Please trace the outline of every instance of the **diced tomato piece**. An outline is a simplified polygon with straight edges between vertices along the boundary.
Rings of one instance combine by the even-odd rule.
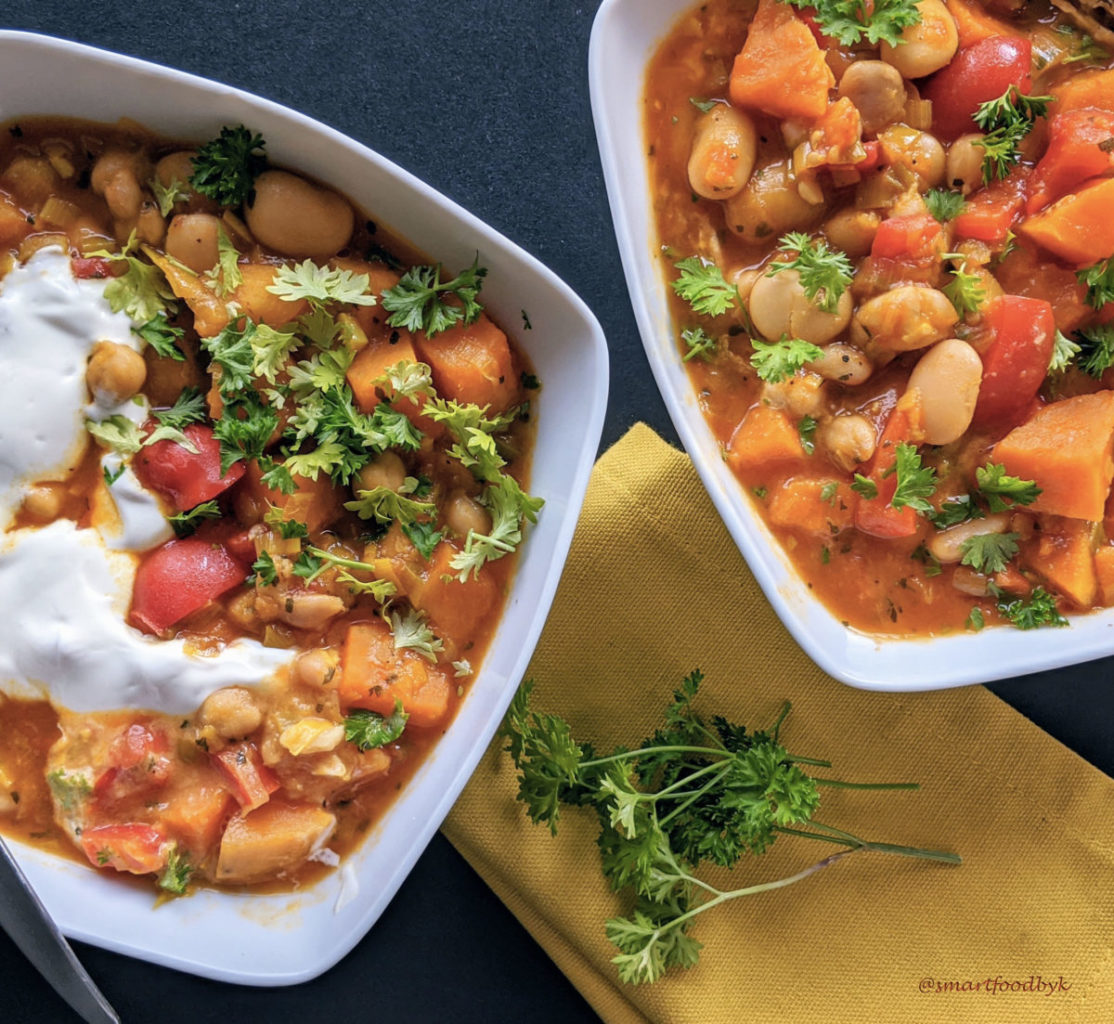
[[[93,788],[94,795],[100,805],[165,785],[170,778],[171,760],[167,755],[168,743],[165,734],[160,731],[153,731],[145,724],[136,722],[128,726],[113,739],[108,748],[107,769],[97,778]]]
[[[949,64],[932,76],[921,90],[922,97],[933,102],[933,128],[936,135],[950,141],[965,133],[979,131],[972,117],[980,105],[1003,95],[1009,86],[1017,86],[1025,95],[1031,91],[1031,43],[1027,39],[1005,36],[987,37],[960,50]]]
[[[1047,374],[1055,339],[1056,325],[1051,305],[1044,300],[1008,294],[991,301],[984,311],[983,321],[992,333],[993,341],[982,354],[983,375],[973,421],[978,426],[1000,425],[1010,426],[1022,421]]]
[[[913,536],[918,528],[916,512],[908,506],[897,509],[890,504],[896,491],[897,477],[895,471],[897,445],[901,443],[919,443],[923,432],[923,417],[920,404],[920,392],[912,388],[901,397],[890,414],[866,476],[873,482],[877,490],[875,497],[859,496],[854,512],[854,526],[861,532],[884,539],[893,539]]]
[[[935,243],[941,234],[941,224],[934,218],[926,213],[906,216],[892,217],[882,221],[872,243],[871,257],[887,259],[917,259],[933,251]]]
[[[212,755],[213,763],[220,773],[226,786],[246,813],[269,801],[270,794],[279,788],[279,781],[273,772],[263,764],[258,750],[254,743],[246,742],[228,748]]]
[[[139,874],[158,872],[165,866],[168,854],[168,845],[162,833],[150,825],[139,823],[103,825],[85,829],[81,836],[81,845],[90,862],[97,867],[110,867],[118,871]]]
[[[953,226],[958,237],[983,241],[991,245],[1004,245],[1010,230],[1023,207],[1029,173],[1026,168],[1018,167],[1006,178],[978,191],[968,200],[966,208],[953,221]]]
[[[221,472],[221,456],[220,443],[214,436],[212,428],[203,424],[190,424],[183,432],[198,451],[194,453],[176,441],[165,440],[143,447],[133,460],[133,467],[142,484],[163,495],[181,512],[218,496],[234,484],[245,474],[243,462],[234,463],[225,474]],[[152,421],[147,424],[149,430],[153,430],[157,424]]]
[[[77,279],[102,279],[113,275],[111,267],[112,261],[103,257],[71,257],[71,264],[73,276]]]
[[[140,565],[135,578],[129,621],[138,628],[154,634],[161,634],[185,617],[244,581],[248,573],[247,565],[232,556],[226,547],[196,536],[169,542],[149,553]]]
[[[1114,112],[1092,108],[1081,108],[1051,117],[1048,147],[1029,180],[1027,212],[1034,213],[1070,192],[1085,181],[1114,169]]]

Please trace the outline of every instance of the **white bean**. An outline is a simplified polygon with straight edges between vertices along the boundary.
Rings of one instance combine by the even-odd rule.
[[[852,340],[867,351],[893,353],[909,351],[923,348],[949,337],[959,318],[950,300],[941,290],[923,286],[904,285],[872,298],[859,308],[852,321]]]
[[[833,312],[825,312],[813,301],[809,300],[800,282],[800,276],[796,270],[782,270],[771,276],[765,274],[755,282],[749,296],[748,307],[755,326],[762,335],[770,339],[777,339],[784,335],[801,339],[816,345],[824,345],[845,330],[851,319],[853,301],[849,291],[842,292]]]
[[[998,513],[987,517],[962,523],[937,533],[928,540],[927,546],[931,554],[942,564],[951,564],[960,562],[964,554],[963,545],[973,537],[1006,532],[1010,518],[1008,513]]]
[[[908,387],[918,389],[921,393],[924,422],[924,441],[929,444],[940,445],[949,444],[962,436],[971,424],[982,378],[982,362],[975,350],[965,341],[953,338],[942,341],[931,347],[920,359],[909,378]]]
[[[734,107],[717,103],[697,121],[688,167],[688,176],[693,191],[704,198],[724,200],[735,196],[746,186],[754,167],[757,143],[757,134],[753,121],[746,113]]]

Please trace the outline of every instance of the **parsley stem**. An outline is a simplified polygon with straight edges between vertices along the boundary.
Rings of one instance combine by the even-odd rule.
[[[312,554],[322,559],[326,564],[322,566],[320,570],[306,580],[312,580],[322,571],[332,566],[339,566],[349,569],[362,570],[375,573],[374,565],[364,562],[340,557],[320,548],[312,546],[307,550]]]
[[[660,820],[659,824],[663,826],[679,814],[683,812],[710,789],[719,784],[721,780],[728,770],[729,762],[722,762],[714,767],[721,769],[716,777],[708,782],[702,789],[694,792],[683,802],[678,805]]]
[[[827,760],[810,758],[791,754],[787,754],[787,760],[797,764],[802,764],[820,767],[832,767],[832,762]]]
[[[722,758],[728,758],[732,756],[729,751],[705,747],[677,745],[661,745],[620,752],[605,757],[582,761],[579,766],[580,769],[625,760],[634,759],[647,754],[653,754],[677,752],[695,753]]]
[[[878,783],[852,782],[824,777],[810,776],[818,784],[838,788],[865,790],[918,790],[920,787],[919,783],[913,782]]]
[[[855,849],[862,849],[922,859],[926,859],[948,863],[958,864],[963,861],[958,855],[948,852],[866,840],[830,826],[814,821],[813,825],[829,831],[831,835],[783,826],[774,826],[775,831],[828,842],[846,845]]]

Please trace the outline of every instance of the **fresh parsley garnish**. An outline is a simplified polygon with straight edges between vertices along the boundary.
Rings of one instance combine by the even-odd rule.
[[[675,264],[675,268],[680,271],[680,275],[671,283],[675,293],[690,304],[696,314],[712,317],[719,316],[734,308],[739,299],[739,294],[736,286],[726,281],[720,268],[713,262],[694,255]]]
[[[525,683],[514,697],[501,730],[518,773],[518,797],[532,820],[556,834],[563,806],[593,808],[598,818],[601,868],[612,889],[632,893],[633,914],[606,922],[606,934],[619,951],[613,960],[622,981],[633,984],[657,982],[670,967],[692,967],[702,948],[690,931],[698,915],[726,901],[776,889],[804,879],[853,852],[875,850],[957,864],[956,854],[872,842],[814,819],[822,787],[855,785],[806,773],[805,766],[831,767],[826,761],[793,756],[780,741],[780,729],[790,708],[787,703],[771,729],[752,732],[717,715],[707,720],[692,706],[704,676],[697,670],[686,677],[666,708],[663,725],[634,750],[621,747],[608,756],[598,756],[588,744],[577,744],[565,719],[530,708],[531,682]],[[703,863],[731,869],[747,854],[759,855],[785,834],[846,847],[787,878],[723,891],[697,873]],[[871,788],[916,789],[916,783],[881,783]]]
[[[953,268],[951,280],[944,286],[943,291],[950,301],[960,317],[977,312],[986,301],[987,293],[979,275],[968,272],[961,268]]]
[[[278,583],[278,572],[272,556],[269,551],[262,551],[251,567],[252,573],[248,580],[249,583],[256,583],[263,586],[270,586]]]
[[[132,325],[132,330],[156,351],[160,356],[182,362],[186,358],[176,343],[184,336],[184,329],[170,325],[164,312],[160,312],[140,326]]]
[[[713,109],[716,105],[716,101],[704,99],[697,97],[690,97],[689,102],[695,107],[703,113],[707,113]]]
[[[304,299],[316,308],[332,303],[372,306],[376,304],[376,296],[368,292],[370,281],[369,276],[338,268],[320,266],[307,259],[300,264],[280,266],[275,273],[273,283],[267,287],[267,291],[289,301]]]
[[[422,612],[414,608],[408,608],[405,612],[389,611],[388,618],[396,650],[411,649],[430,662],[436,662],[438,653],[443,650],[443,642],[434,633]]]
[[[805,415],[800,420],[798,424],[798,433],[801,445],[806,454],[812,455],[815,450],[815,436],[818,424],[816,420],[810,415]]]
[[[870,501],[878,497],[878,488],[876,483],[868,477],[859,473],[855,473],[853,482],[851,484],[851,489],[865,499]]]
[[[990,574],[1001,572],[1007,564],[1019,551],[1018,542],[1020,536],[1016,533],[1007,533],[995,533],[977,534],[965,540],[961,546],[962,557],[961,564],[969,566],[981,573]]]
[[[192,159],[193,171],[189,181],[197,192],[227,207],[238,206],[250,197],[255,179],[267,165],[263,151],[265,144],[263,138],[241,125],[234,128],[222,127],[218,137],[200,147]]]
[[[985,500],[991,513],[997,513],[1009,510],[1014,505],[1028,505],[1035,501],[1042,491],[1033,480],[1026,480],[1007,474],[1003,464],[989,463],[976,469],[976,481],[979,493]]]
[[[213,499],[202,503],[189,510],[168,517],[168,521],[179,538],[188,536],[195,532],[201,522],[207,519],[215,519],[222,515],[217,501]]]
[[[409,715],[404,711],[402,702],[396,698],[392,715],[384,716],[371,710],[355,709],[345,717],[345,739],[355,744],[359,750],[366,751],[384,746],[398,740],[405,728]]]
[[[890,503],[893,508],[900,509],[907,506],[922,514],[929,514],[935,511],[927,500],[935,492],[936,474],[933,468],[923,466],[921,456],[916,447],[907,443],[899,443],[895,449],[895,463],[892,471],[896,473],[897,481],[895,491]]]
[[[864,38],[873,46],[883,41],[895,46],[899,44],[903,29],[920,23],[922,18],[914,0],[874,0],[869,4],[861,0],[781,0],[801,9],[812,9],[815,21],[821,32],[847,46],[858,43]]]
[[[985,513],[980,506],[976,504],[972,495],[967,494],[945,500],[937,512],[928,513],[927,517],[938,530],[943,530],[955,525],[974,519],[985,518]]]
[[[193,871],[192,867],[189,862],[188,852],[180,852],[176,843],[169,852],[166,864],[157,881],[158,887],[164,891],[176,896],[181,896],[186,893]]]
[[[431,522],[417,520],[410,522],[403,522],[400,527],[403,533],[414,545],[423,558],[428,561],[431,557],[434,550],[443,538],[443,532],[435,529],[435,525]]]
[[[389,325],[414,332],[423,331],[428,337],[444,331],[459,323],[472,324],[484,309],[477,301],[487,269],[479,266],[478,253],[473,265],[446,282],[441,281],[441,264],[411,267],[400,279],[396,285],[382,293],[382,306],[391,314],[387,321]],[[447,301],[450,296],[454,301]]]
[[[1048,371],[1050,373],[1063,373],[1075,360],[1082,350],[1082,346],[1057,329],[1054,338],[1054,344]]]
[[[997,606],[999,613],[1019,629],[1026,630],[1044,627],[1064,627],[1069,625],[1068,621],[1057,609],[1055,597],[1037,585],[1027,599],[1000,594],[997,600]]]
[[[99,421],[86,418],[85,425],[89,433],[105,446],[121,455],[132,455],[139,451],[143,444],[142,432],[137,424],[123,415],[116,414]]]
[[[1114,362],[1114,324],[1103,324],[1081,329],[1078,333],[1081,349],[1079,355],[1081,360],[1077,365],[1092,377],[1099,378]]]
[[[1080,284],[1087,288],[1086,300],[1094,309],[1100,309],[1109,302],[1114,301],[1114,258],[1108,258],[1076,272],[1076,276]]]
[[[806,364],[821,357],[824,351],[819,347],[803,340],[784,336],[779,341],[767,343],[755,338],[751,342],[753,350],[750,360],[760,378],[768,383],[778,383],[791,377]]]
[[[938,188],[933,188],[924,194],[924,200],[929,213],[938,221],[942,223],[949,221],[960,215],[965,209],[967,204],[963,195],[957,191]]]
[[[408,497],[406,493],[382,486],[369,489],[361,489],[356,491],[356,499],[345,503],[345,508],[356,513],[363,520],[373,520],[384,524],[396,521],[405,524],[414,523],[419,517],[432,515],[437,511],[434,503],[418,501]],[[410,494],[416,481],[412,481]]]
[[[841,297],[853,278],[853,269],[850,259],[845,253],[833,250],[822,240],[812,240],[806,233],[792,232],[779,239],[779,248],[784,252],[797,252],[792,260],[781,260],[772,262],[766,276],[771,277],[783,271],[794,270],[798,273],[801,286],[807,299],[824,312],[834,312]]]
[[[186,201],[189,197],[189,192],[184,188],[183,183],[174,178],[169,184],[164,186],[157,178],[152,178],[147,184],[154,197],[160,213],[164,218],[169,216],[175,204],[180,201]]]
[[[701,327],[682,329],[681,338],[687,349],[682,361],[687,362],[695,358],[699,358],[704,361],[712,361],[718,349],[718,340],[711,336]]]
[[[974,140],[985,151],[982,170],[984,185],[996,179],[1005,179],[1020,160],[1019,144],[1029,133],[1038,117],[1046,116],[1052,96],[1031,96],[1022,94],[1016,85],[1010,85],[1000,97],[980,104],[974,115],[975,122],[984,133],[983,138]]]

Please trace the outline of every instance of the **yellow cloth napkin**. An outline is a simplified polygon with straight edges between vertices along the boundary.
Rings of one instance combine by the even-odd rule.
[[[649,986],[622,986],[615,977],[604,919],[629,911],[600,875],[594,812],[566,809],[557,838],[529,822],[515,796],[513,765],[495,742],[443,827],[446,834],[609,1024],[620,1022],[803,1024],[1114,1022],[1114,783],[980,686],[913,695],[860,692],[832,680],[813,665],[777,620],[711,505],[689,459],[638,425],[598,462],[553,610],[531,666],[535,708],[567,716],[575,736],[603,748],[634,743],[657,727],[672,690],[696,666],[707,674],[697,707],[759,729],[770,724],[786,697],[794,704],[781,736],[790,751],[831,760],[837,777],[867,781],[917,780],[923,788],[910,792],[824,790],[818,818],[871,839],[952,850],[965,858],[957,867],[861,851],[791,887],[719,906],[697,919],[692,934],[705,944],[700,963]],[[840,848],[784,835],[767,854],[739,862],[732,887],[788,875]]]

